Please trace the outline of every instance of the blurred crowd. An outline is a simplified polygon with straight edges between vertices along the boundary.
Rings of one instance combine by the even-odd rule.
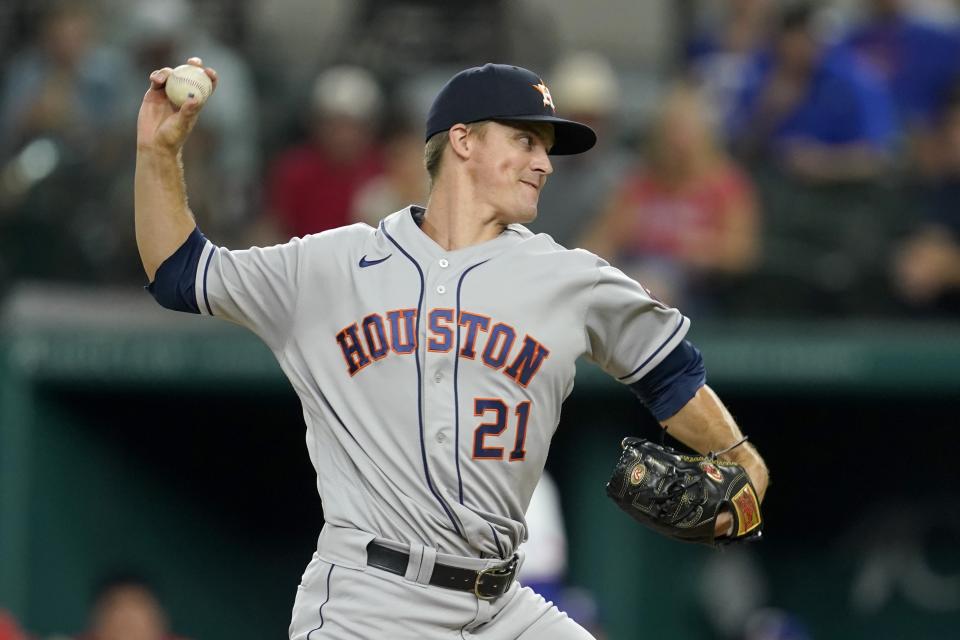
[[[185,640],[170,633],[168,617],[160,601],[155,588],[148,580],[138,574],[127,572],[106,574],[92,591],[88,614],[87,630],[73,639],[66,636],[51,636],[47,640]],[[22,629],[10,614],[0,609],[0,640],[36,640],[33,636]]]
[[[199,55],[219,72],[220,82],[184,153],[190,205],[203,232],[218,244],[235,248],[269,244],[355,222],[373,223],[397,209],[427,200],[422,128],[428,102],[453,71],[487,61],[514,62],[542,72],[561,115],[588,123],[599,133],[598,147],[586,155],[556,158],[532,230],[549,234],[564,246],[589,248],[640,280],[657,297],[698,318],[957,317],[960,312],[960,0],[700,0],[614,3],[618,8],[654,6],[667,31],[665,55],[651,58],[641,44],[572,38],[558,18],[583,0],[87,0],[5,0],[0,12],[0,301],[22,283],[51,281],[128,287],[132,292],[145,283],[132,231],[136,115],[150,71]],[[171,640],[168,622],[152,586],[136,576],[116,576],[96,588],[84,640]],[[28,636],[0,609],[0,640],[22,640]],[[611,23],[628,18],[613,11],[592,18]],[[633,39],[652,31],[628,23]]]
[[[57,0],[5,3],[0,12],[0,205],[0,297],[19,282],[52,280],[111,285],[144,284],[131,228],[135,118],[149,71],[199,55],[220,73],[220,83],[184,153],[190,204],[204,233],[219,244],[235,248],[272,243],[358,221],[374,224],[386,214],[426,199],[422,130],[425,107],[444,79],[457,69],[490,60],[512,60],[542,72],[562,115],[587,122],[599,132],[599,147],[582,157],[556,158],[533,230],[551,234],[561,245],[591,249],[641,280],[656,296],[698,317],[823,317],[944,315],[960,312],[960,109],[960,26],[957,5],[947,0],[856,0],[810,3],[770,0],[663,3],[674,41],[661,61],[632,63],[623,53],[566,44],[540,15],[541,2],[299,1],[280,2],[203,0]]]

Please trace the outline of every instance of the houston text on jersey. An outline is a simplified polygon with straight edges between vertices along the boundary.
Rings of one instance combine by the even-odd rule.
[[[437,308],[428,311],[428,336],[427,347],[429,351],[442,353],[457,349],[459,357],[473,360],[479,357],[486,366],[499,370],[525,388],[537,373],[550,352],[543,344],[526,334],[521,340],[513,327],[503,322],[495,322],[488,316],[461,310],[458,324],[454,324],[454,310],[449,308]],[[409,308],[369,314],[358,323],[354,322],[337,333],[336,339],[341,349],[349,375],[353,376],[372,363],[380,360],[392,353],[403,355],[413,353],[417,348],[417,309]]]

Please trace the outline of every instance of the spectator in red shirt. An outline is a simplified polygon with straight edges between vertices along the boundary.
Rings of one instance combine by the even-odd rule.
[[[670,304],[687,307],[699,303],[709,308],[710,283],[722,278],[747,272],[755,264],[759,242],[757,207],[750,179],[718,146],[702,96],[692,87],[680,84],[668,94],[655,121],[647,164],[630,173],[612,197],[603,214],[583,242],[583,246],[605,257],[652,289],[657,296]]]
[[[314,85],[309,140],[281,153],[270,171],[267,190],[267,214],[277,239],[284,241],[293,236],[302,236],[349,224],[355,193],[369,180],[382,172],[383,166],[380,149],[375,143],[377,123],[383,101],[380,88],[370,72],[357,67],[340,66],[329,69],[319,76]]]
[[[372,226],[377,226],[382,217],[411,204],[425,205],[429,195],[427,174],[424,169],[424,157],[422,133],[419,129],[406,121],[398,120],[386,133],[383,140],[383,150],[384,166],[382,174],[368,181],[358,190],[353,201],[351,222],[365,222]]]

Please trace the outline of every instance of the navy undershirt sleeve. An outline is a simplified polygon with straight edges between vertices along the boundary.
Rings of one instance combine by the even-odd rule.
[[[645,376],[629,386],[658,421],[662,421],[676,414],[697,392],[706,382],[705,369],[701,352],[686,339]]]
[[[161,264],[156,273],[155,278],[146,288],[161,305],[169,309],[198,314],[200,311],[197,304],[195,293],[196,275],[200,256],[206,243],[205,237],[196,226],[184,243],[169,257]]]

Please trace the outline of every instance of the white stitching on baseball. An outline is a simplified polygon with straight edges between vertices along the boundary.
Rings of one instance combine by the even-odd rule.
[[[180,76],[171,76],[177,81],[191,85],[201,94],[204,99],[208,98],[209,96],[204,85],[193,79]]]

